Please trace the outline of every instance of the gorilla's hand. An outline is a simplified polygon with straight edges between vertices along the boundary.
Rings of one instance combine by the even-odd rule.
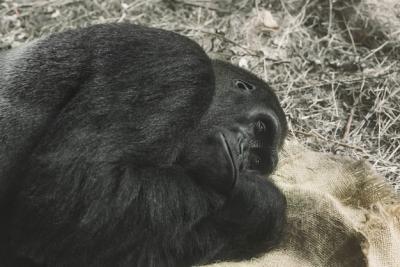
[[[239,178],[236,185],[232,191],[230,196],[220,211],[214,215],[213,219],[217,227],[222,233],[227,245],[216,255],[216,259],[235,259],[248,258],[261,253],[274,246],[278,243],[285,223],[286,200],[284,196],[274,184],[268,178],[260,176],[259,172],[250,170],[245,170],[239,173]],[[248,235],[239,235],[231,229],[252,229],[252,233]]]

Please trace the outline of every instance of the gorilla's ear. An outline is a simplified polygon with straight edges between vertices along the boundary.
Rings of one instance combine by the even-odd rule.
[[[247,92],[252,91],[256,89],[256,86],[248,82],[244,81],[240,79],[235,79],[232,81],[235,87],[239,89]]]

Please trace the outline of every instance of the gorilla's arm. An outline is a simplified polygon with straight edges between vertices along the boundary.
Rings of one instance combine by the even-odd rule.
[[[72,195],[61,196],[65,191],[52,184],[47,188],[36,188],[35,195],[23,196],[27,198],[20,205],[34,200],[36,204],[28,207],[18,206],[18,211],[23,211],[13,223],[19,231],[18,251],[23,251],[23,255],[39,262],[45,262],[50,265],[63,264],[70,266],[81,264],[89,266],[186,266],[227,259],[243,259],[262,252],[276,244],[280,233],[272,231],[281,228],[275,224],[282,223],[279,212],[284,209],[282,196],[272,183],[251,173],[244,174],[228,199],[207,190],[200,190],[197,184],[178,167],[169,167],[154,169],[138,169],[128,168],[119,176],[109,177],[118,181],[109,183],[102,194],[97,193],[101,190],[94,185],[83,185],[85,189]],[[100,179],[104,177],[90,177]],[[70,201],[74,199],[81,201]]]
[[[168,169],[157,171],[167,176],[168,182],[164,180],[153,183],[147,188],[149,196],[146,200],[153,199],[154,207],[143,206],[142,214],[154,223],[149,227],[154,234],[151,238],[142,238],[147,241],[139,253],[135,251],[130,252],[133,259],[132,264],[139,266],[186,266],[210,263],[214,261],[246,259],[266,251],[278,243],[285,220],[281,213],[286,207],[286,201],[284,197],[272,182],[249,171],[243,172],[233,191],[226,197],[219,196],[207,190],[202,190],[182,173]],[[168,190],[156,193],[156,188],[162,184]],[[165,224],[173,227],[166,228]],[[153,169],[148,171],[153,174]]]
[[[216,213],[212,219],[218,232],[223,239],[223,247],[218,252],[213,259],[237,259],[235,260],[249,258],[261,253],[265,253],[269,249],[277,245],[280,239],[285,221],[285,216],[282,216],[286,207],[286,200],[284,196],[274,184],[269,180],[256,174],[251,171],[247,171],[241,174],[235,186],[220,212]]]

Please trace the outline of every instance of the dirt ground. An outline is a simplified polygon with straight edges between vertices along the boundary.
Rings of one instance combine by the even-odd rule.
[[[200,43],[210,56],[230,61],[252,71],[265,80],[275,89],[285,110],[289,123],[289,136],[315,150],[367,160],[400,191],[400,52],[400,3],[396,0],[245,0],[199,0],[133,0],[37,0],[33,1],[17,0],[0,0],[0,50],[15,47],[43,35],[68,29],[101,23],[128,22],[171,30],[187,36]]]

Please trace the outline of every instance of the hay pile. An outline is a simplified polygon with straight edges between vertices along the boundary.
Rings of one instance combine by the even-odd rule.
[[[276,0],[264,1],[242,0],[201,1],[187,0],[136,0],[132,1],[106,0],[0,0],[0,49],[6,49],[48,33],[99,23],[128,21],[175,31],[191,38],[200,43],[210,55],[228,60],[252,71],[271,84],[276,91],[288,116],[290,136],[314,150],[349,156],[358,159],[366,159],[393,184],[397,183],[400,191],[400,88],[399,84],[400,6],[396,0]]]

